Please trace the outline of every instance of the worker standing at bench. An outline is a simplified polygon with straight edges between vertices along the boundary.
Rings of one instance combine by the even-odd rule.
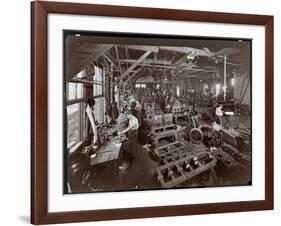
[[[131,163],[130,161],[131,165],[135,159],[136,161],[138,154],[138,148],[136,148],[136,145],[138,145],[138,134],[139,124],[138,119],[134,116],[130,110],[127,110],[125,113],[129,121],[128,126],[125,130],[121,131],[120,134],[124,134],[127,133],[128,135],[128,149],[130,150],[125,150],[129,152],[132,158]]]
[[[223,106],[224,105],[220,104],[216,107],[215,112],[215,113],[221,127],[223,127],[223,109],[222,111]]]

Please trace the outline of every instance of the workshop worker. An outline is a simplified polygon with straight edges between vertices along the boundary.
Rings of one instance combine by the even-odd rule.
[[[131,106],[131,111],[132,115],[136,117],[138,119],[139,125],[140,127],[140,112],[136,109],[137,103],[134,101],[132,102],[130,108]]]
[[[221,103],[220,105],[216,107],[215,113],[220,125],[223,127],[222,123],[223,124],[222,118],[223,120],[223,110],[222,109],[223,107]]]
[[[132,137],[133,139],[136,135],[137,138],[137,132],[139,127],[139,123],[137,118],[130,112],[132,111],[128,111],[124,113],[126,114],[129,121],[128,126],[126,129],[120,132],[122,134],[124,134],[128,132],[128,138]]]
[[[129,121],[128,126],[125,130],[121,131],[120,134],[124,134],[127,133],[128,135],[128,151],[132,158],[131,161],[131,165],[133,162],[137,157],[138,153],[137,154],[138,148],[137,150],[136,146],[138,143],[138,135],[139,123],[137,118],[133,115],[132,115],[131,111],[127,111],[126,114]]]

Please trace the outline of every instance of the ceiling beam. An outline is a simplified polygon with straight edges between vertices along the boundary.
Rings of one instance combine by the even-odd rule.
[[[143,62],[143,63],[148,64],[153,64],[168,65],[172,65],[172,62],[171,61],[154,59],[145,59]],[[133,63],[137,61],[137,59],[120,59],[119,58],[119,62],[124,63]],[[118,61],[117,59],[112,60],[114,61]]]
[[[193,68],[182,67],[183,70],[194,71],[199,71],[214,72],[218,72],[218,70],[212,69],[196,68],[193,67]],[[162,68],[173,69],[177,68],[176,66],[172,66],[158,65],[153,65],[140,63],[139,65],[142,66],[149,67]]]
[[[146,57],[150,55],[151,51],[147,51],[134,63],[122,74],[121,75],[119,79],[119,80],[123,80],[128,74],[129,76],[129,73],[133,71],[141,62],[143,62]]]
[[[106,58],[116,69],[117,67],[109,57],[104,53],[102,56]]]
[[[239,49],[235,48],[224,48],[222,49],[215,53],[214,54],[213,52],[211,57],[217,57],[219,56],[224,57],[226,55],[234,55],[239,53],[240,51]]]
[[[198,56],[203,56],[210,57],[215,53],[213,52],[208,51],[204,50],[198,49],[190,47],[181,47],[165,46],[160,46],[159,49],[161,50],[172,51],[181,53],[185,53],[187,54],[194,53],[191,55],[195,56],[200,55]]]
[[[155,53],[159,52],[159,48],[157,46],[153,46],[137,45],[126,45],[126,48],[131,49],[144,51],[148,51],[155,52]],[[118,47],[122,47],[124,46],[120,46]]]
[[[128,77],[127,82],[128,82],[140,72],[143,68],[144,67],[141,67],[135,71],[134,72],[134,73],[129,76],[131,77]]]
[[[121,75],[123,73],[122,70],[122,68],[119,60],[118,47],[116,46],[114,46],[116,56],[118,64],[118,67]]]
[[[176,61],[175,61],[173,65],[177,66],[178,65],[186,61],[187,59],[187,55],[185,55],[181,57]]]

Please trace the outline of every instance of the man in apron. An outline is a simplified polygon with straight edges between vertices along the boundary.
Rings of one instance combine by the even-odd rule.
[[[129,121],[128,126],[125,130],[121,131],[120,134],[126,134],[127,132],[128,142],[128,150],[127,150],[132,158],[130,163],[132,166],[133,162],[137,159],[138,154],[138,150],[136,147],[136,146],[138,143],[138,135],[139,123],[137,118],[133,115],[132,115],[131,111],[127,111],[126,114]]]

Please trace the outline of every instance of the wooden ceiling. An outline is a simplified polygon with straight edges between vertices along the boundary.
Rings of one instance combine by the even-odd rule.
[[[160,75],[164,73],[176,77],[182,76],[185,77],[206,76],[211,74],[216,75],[221,71],[224,65],[224,56],[227,56],[227,67],[231,70],[240,70],[247,73],[250,73],[250,42],[237,40],[197,40],[193,39],[189,40],[185,40],[179,43],[184,43],[184,46],[178,46],[179,42],[176,42],[177,46],[172,44],[162,45],[166,43],[159,38],[159,45],[151,45],[148,40],[143,40],[144,45],[140,45],[141,40],[136,38],[127,40],[127,44],[121,43],[122,38],[116,39],[107,39],[102,37],[84,36],[77,36],[73,35],[66,38],[65,49],[65,64],[67,81],[69,81],[82,70],[89,65],[101,65],[107,68],[107,71],[119,81],[133,81],[139,76],[143,76],[148,73],[151,74]]]

